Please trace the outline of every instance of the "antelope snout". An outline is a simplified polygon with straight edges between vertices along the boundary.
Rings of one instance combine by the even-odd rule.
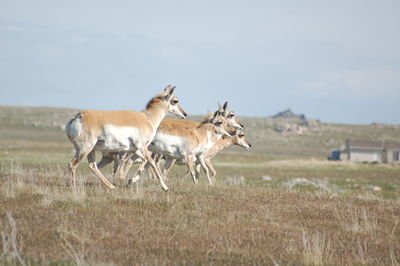
[[[179,109],[178,115],[179,113],[180,118],[185,119],[187,117],[187,113],[185,112],[181,106],[179,106],[178,111]]]
[[[251,150],[249,149],[253,146],[249,143],[248,142],[246,146],[243,147],[247,150]]]

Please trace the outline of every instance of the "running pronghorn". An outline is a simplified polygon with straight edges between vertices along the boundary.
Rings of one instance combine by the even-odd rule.
[[[177,99],[173,94],[175,87],[170,85],[165,88],[163,92],[151,99],[148,103],[145,110],[141,112],[137,112],[128,110],[124,111],[84,111],[79,113],[73,118],[69,122],[66,127],[66,132],[75,149],[75,155],[69,165],[72,175],[73,186],[76,186],[76,170],[80,162],[87,156],[89,163],[89,167],[103,182],[108,188],[116,188],[100,171],[95,161],[95,151],[112,152],[131,152],[142,159],[142,164],[149,163],[160,182],[161,187],[167,192],[168,188],[165,184],[160,171],[155,164],[147,147],[155,136],[156,130],[167,113],[172,113],[184,119],[187,115],[180,106]]]
[[[124,153],[103,153],[103,157],[98,165],[99,169],[114,161],[114,176],[119,178],[124,179],[133,163],[140,163],[141,159],[137,156],[133,156],[131,157]],[[187,131],[189,127],[192,129],[200,126],[200,123],[187,120],[178,120],[169,118],[165,118],[161,123],[157,131],[158,136],[163,135],[171,135],[171,132],[180,131]],[[228,103],[229,102],[225,102],[223,106],[219,105],[218,108],[217,114],[226,120],[228,126],[240,129],[244,127],[243,126],[234,114],[234,112],[227,109]],[[155,156],[159,161],[163,154],[155,154]],[[180,136],[178,133],[175,137],[179,138]],[[128,161],[127,158],[132,158]],[[174,135],[170,136],[174,137]]]
[[[248,150],[252,147],[250,143],[246,140],[244,133],[240,130],[236,129],[234,132],[232,137],[227,137],[223,136],[220,140],[215,143],[212,148],[207,151],[203,153],[204,161],[206,165],[211,172],[211,177],[214,177],[216,175],[216,171],[212,165],[211,160],[222,150],[227,147],[231,145],[236,145],[242,147],[247,150]],[[178,161],[171,163],[170,167],[163,169],[163,174],[166,175],[170,169],[175,163],[179,165],[183,165],[185,163],[182,161]],[[195,163],[196,165],[195,169],[198,176],[200,173],[200,168],[201,164],[198,160]],[[189,168],[185,177],[190,175]]]
[[[206,171],[208,180],[210,184],[212,183],[208,174],[208,170],[203,159],[202,154],[213,146],[223,135],[227,136],[231,136],[226,130],[227,122],[220,112],[216,111],[213,115],[209,115],[202,123],[196,127],[190,127],[178,123],[173,126],[169,123],[161,124],[153,140],[149,146],[149,150],[155,153],[163,155],[166,159],[164,167],[165,168],[176,159],[184,161],[190,171],[194,183],[197,183],[197,178],[194,171],[193,164],[196,159],[200,162],[202,166]],[[138,180],[132,180],[133,182]]]
[[[248,150],[252,147],[250,143],[246,140],[244,133],[240,130],[236,129],[232,137],[224,137],[214,144],[214,146],[203,154],[205,162],[207,166],[210,170],[212,173],[212,177],[216,176],[216,171],[212,165],[211,163],[211,159],[212,159],[223,149],[233,144],[242,147],[246,150]],[[196,161],[196,168],[199,173],[199,171],[200,163]]]

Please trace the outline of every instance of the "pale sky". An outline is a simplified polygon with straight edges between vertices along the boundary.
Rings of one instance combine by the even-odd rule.
[[[218,102],[229,101],[231,109],[239,116],[269,116],[288,108],[298,113],[327,122],[368,124],[372,122],[393,123],[400,124],[400,0],[357,0],[239,1],[233,0],[175,1],[62,1],[58,0],[40,1],[0,0],[0,105],[18,105],[68,107],[86,109],[143,109],[147,101],[169,84],[177,86],[176,93],[184,110],[190,114],[205,114],[208,109],[214,110]]]

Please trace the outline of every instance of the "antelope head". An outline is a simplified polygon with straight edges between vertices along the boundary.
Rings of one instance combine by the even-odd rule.
[[[227,125],[233,127],[237,129],[243,129],[244,127],[237,118],[234,114],[234,112],[227,109],[228,102],[225,102],[223,106],[222,107],[219,103],[218,111],[226,120],[227,121]]]
[[[232,135],[231,134],[227,132],[227,123],[225,118],[221,116],[219,112],[217,111],[216,111],[213,116],[210,120],[210,123],[214,126],[215,132],[216,134],[228,137],[232,137]]]
[[[168,85],[160,95],[167,104],[168,108],[168,112],[179,117],[183,119],[187,116],[187,113],[182,109],[176,96],[172,94],[174,93],[173,92],[176,87],[177,86],[174,86]]]
[[[233,137],[233,142],[234,144],[242,147],[247,150],[249,150],[252,146],[246,139],[244,133],[240,130],[235,130]]]

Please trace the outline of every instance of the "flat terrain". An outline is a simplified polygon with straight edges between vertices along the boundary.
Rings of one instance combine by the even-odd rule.
[[[397,126],[383,125],[351,125],[329,124],[313,121],[306,125],[299,125],[305,121],[265,118],[241,118],[246,127],[245,134],[255,149],[247,151],[238,147],[230,147],[215,158],[214,164],[218,173],[213,186],[208,185],[203,175],[198,185],[193,184],[190,178],[183,178],[186,168],[175,166],[166,182],[171,190],[167,193],[162,191],[157,181],[145,177],[137,184],[126,188],[125,183],[114,181],[118,188],[110,192],[88,169],[86,162],[78,167],[78,185],[75,189],[70,186],[71,182],[66,166],[72,155],[72,147],[61,128],[77,110],[52,108],[0,107],[0,230],[1,242],[0,264],[56,265],[200,264],[333,265],[397,265],[400,261],[400,166],[343,162],[330,162],[325,159],[331,149],[341,147],[347,138],[374,140],[400,141],[400,130]],[[288,124],[302,126],[299,132],[281,132],[279,128]],[[103,170],[111,181],[111,167]]]

